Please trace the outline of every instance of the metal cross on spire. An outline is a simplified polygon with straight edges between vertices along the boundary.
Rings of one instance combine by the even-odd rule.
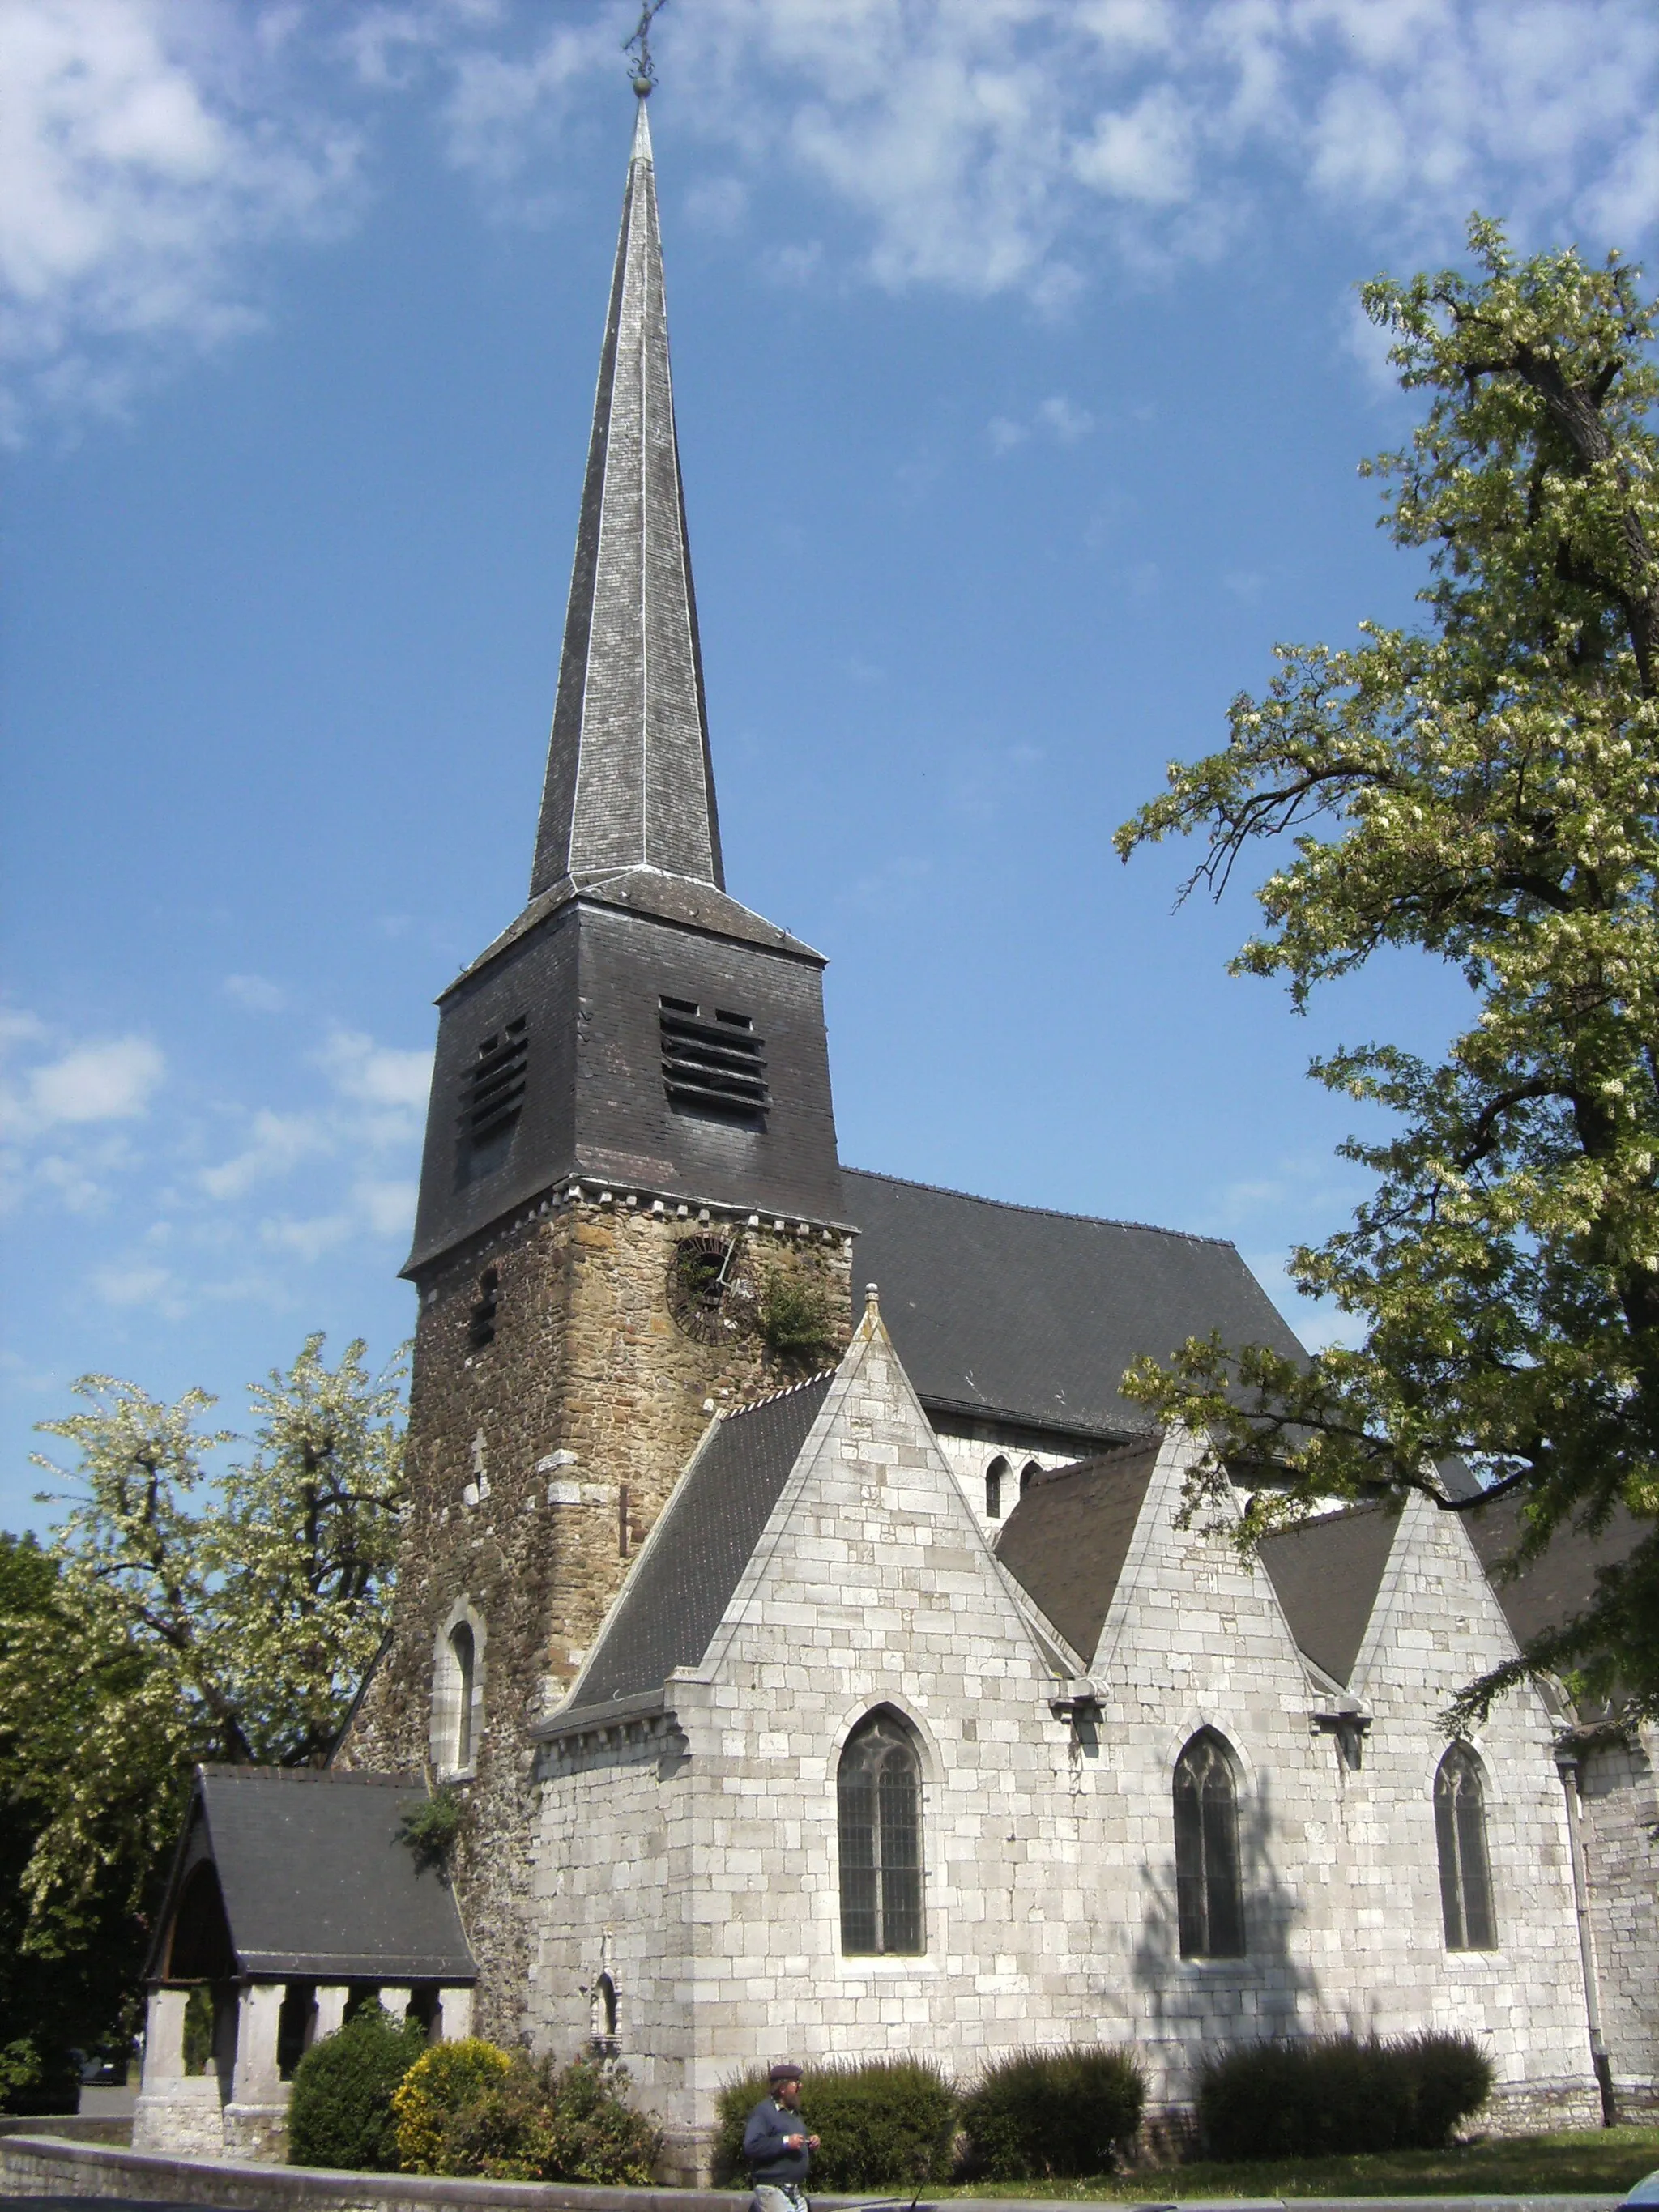
[[[633,89],[641,99],[646,99],[654,88],[657,80],[650,48],[650,32],[654,19],[668,0],[643,0],[640,19],[631,37],[623,43],[623,51],[634,55]]]

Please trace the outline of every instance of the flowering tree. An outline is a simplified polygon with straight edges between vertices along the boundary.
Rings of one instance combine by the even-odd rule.
[[[1206,1428],[1215,1445],[1188,1504],[1219,1489],[1228,1459],[1272,1456],[1289,1481],[1259,1489],[1244,1516],[1245,1544],[1326,1498],[1418,1490],[1456,1511],[1433,1469],[1455,1453],[1521,1504],[1527,1558],[1563,1528],[1632,1516],[1632,1548],[1588,1610],[1463,1692],[1454,1717],[1469,1719],[1524,1672],[1563,1672],[1579,1692],[1618,1695],[1630,1713],[1659,1714],[1659,538],[1654,304],[1615,255],[1597,268],[1571,250],[1516,260],[1499,227],[1476,218],[1468,234],[1476,270],[1367,284],[1365,312],[1391,335],[1402,385],[1429,402],[1409,448],[1367,465],[1391,487],[1387,520],[1398,544],[1428,550],[1427,621],[1408,630],[1364,624],[1359,647],[1283,647],[1267,696],[1235,701],[1225,750],[1169,772],[1169,788],[1117,833],[1121,854],[1171,834],[1203,836],[1208,849],[1190,882],[1220,892],[1248,845],[1290,839],[1257,896],[1267,925],[1237,956],[1234,972],[1285,978],[1298,1008],[1317,983],[1352,972],[1382,946],[1412,946],[1457,966],[1471,988],[1474,1018],[1437,1063],[1382,1042],[1336,1052],[1310,1071],[1328,1087],[1390,1110],[1392,1134],[1341,1148],[1376,1178],[1352,1227],[1291,1258],[1293,1279],[1363,1321],[1364,1341],[1295,1364],[1261,1348],[1194,1340],[1167,1365],[1141,1362],[1127,1387],[1159,1416]]]
[[[0,1582],[0,1794],[17,1814],[18,1948],[75,1975],[98,1946],[120,1962],[118,1981],[129,1989],[142,1961],[143,1920],[198,1760],[313,1764],[325,1759],[384,1632],[402,1498],[403,1360],[372,1377],[356,1341],[331,1370],[313,1334],[289,1370],[250,1389],[256,1425],[245,1450],[216,1470],[212,1460],[239,1439],[203,1425],[215,1401],[199,1389],[162,1405],[128,1382],[88,1375],[74,1386],[85,1410],[40,1426],[77,1448],[78,1463],[69,1470],[38,1459],[67,1489],[68,1511],[43,1552],[8,1541]],[[0,2050],[34,2030],[0,2010]]]

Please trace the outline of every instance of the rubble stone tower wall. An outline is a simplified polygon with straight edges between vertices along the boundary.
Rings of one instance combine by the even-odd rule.
[[[762,1280],[780,1274],[820,1286],[835,1323],[832,1358],[846,1342],[851,1239],[810,1224],[713,1212],[591,1185],[573,1186],[422,1276],[408,1443],[410,1503],[391,1638],[336,1764],[446,1776],[446,1743],[434,1743],[434,1668],[448,1628],[463,1604],[475,1632],[482,1725],[472,1768],[454,1781],[467,1803],[453,1870],[469,1938],[480,1967],[477,2031],[512,2043],[520,2033],[535,1976],[527,1923],[533,1724],[562,1699],[627,1570],[716,1407],[779,1386],[806,1371],[799,1356],[775,1354],[752,1324],[708,1343],[684,1331],[670,1310],[669,1273],[682,1238],[696,1235],[737,1239],[734,1265]],[[495,1270],[493,1339],[478,1346],[476,1320],[485,1270]]]

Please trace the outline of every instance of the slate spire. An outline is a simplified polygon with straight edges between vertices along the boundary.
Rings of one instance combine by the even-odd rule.
[[[532,898],[569,876],[582,883],[642,866],[724,888],[699,644],[673,410],[659,232],[645,86],[640,95],[599,373],[531,890]]]

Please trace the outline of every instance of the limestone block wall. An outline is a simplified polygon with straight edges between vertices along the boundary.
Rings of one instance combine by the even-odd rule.
[[[793,1376],[751,1332],[704,1344],[682,1332],[668,1308],[667,1274],[680,1238],[712,1226],[739,1236],[753,1264],[791,1268],[821,1282],[836,1317],[848,1312],[848,1241],[805,1225],[705,1218],[647,1197],[595,1190],[560,1198],[437,1265],[421,1282],[407,1444],[411,1505],[399,1569],[391,1644],[338,1758],[342,1765],[418,1771],[428,1757],[434,1652],[459,1601],[481,1624],[480,1736],[456,1867],[458,1893],[479,1971],[479,2031],[511,2042],[520,2031],[534,1951],[528,1939],[531,1747],[527,1729],[568,1687],[641,1540],[717,1406]],[[485,1269],[494,1270],[492,1337],[477,1342]]]
[[[1357,1939],[1379,2033],[1419,2025],[1474,2033],[1487,2044],[1516,2121],[1540,2113],[1596,2124],[1601,2109],[1593,2079],[1565,1808],[1553,1761],[1552,1720],[1538,1692],[1526,1685],[1505,1695],[1470,1742],[1481,1764],[1498,1944],[1493,1951],[1448,1951],[1444,1942],[1432,1804],[1433,1778],[1448,1747],[1440,1717],[1459,1687],[1514,1652],[1510,1632],[1459,1521],[1418,1497],[1405,1509],[1352,1681],[1374,1714],[1361,1775],[1351,1778],[1357,1847],[1352,1881],[1364,1900]]]
[[[1083,1438],[1066,1440],[1003,1424],[933,1414],[931,1418],[938,1443],[977,1523],[992,1541],[1018,1503],[1024,1472],[1031,1466],[1045,1471],[1073,1464],[1099,1447]],[[1002,1482],[1001,1513],[993,1517],[987,1510],[987,1472],[998,1459],[1007,1462],[1008,1472]]]
[[[1056,1717],[1061,1654],[1045,1647],[993,1555],[879,1327],[865,1323],[703,1663],[669,1685],[680,1741],[614,1741],[545,1771],[538,1826],[537,2035],[551,2045],[578,2038],[598,1944],[617,1962],[621,2053],[668,2126],[683,2173],[697,2166],[722,2081],[782,2050],[804,2059],[927,2049],[963,2072],[1017,2046],[1080,2037],[1133,2043],[1148,2066],[1154,2107],[1182,2108],[1200,2057],[1219,2043],[1280,2033],[1467,2026],[1489,2041],[1515,2114],[1595,2112],[1561,1801],[1541,1707],[1512,1698],[1479,1746],[1498,1774],[1488,1819],[1503,1948],[1454,1958],[1443,1944],[1431,1791],[1443,1705],[1506,1630],[1456,1526],[1403,1521],[1369,1652],[1372,1732],[1357,1773],[1310,1717],[1329,1698],[1310,1681],[1267,1577],[1217,1539],[1176,1525],[1190,1443],[1165,1442],[1091,1666],[1098,1718]],[[851,1728],[884,1702],[908,1718],[922,1756],[927,1953],[920,1958],[843,1956],[839,1926],[836,1764]],[[1249,1950],[1241,1960],[1182,1960],[1176,1905],[1172,1773],[1182,1747],[1202,1726],[1225,1737],[1237,1779]]]
[[[1578,1764],[1578,1787],[1592,1932],[1595,1948],[1603,2033],[1620,2115],[1659,2111],[1659,1731],[1648,1725],[1626,1742],[1599,1746],[1584,1753]]]
[[[1090,1670],[1102,1697],[1099,1754],[1085,1761],[1089,1807],[1082,1916],[1091,1930],[1093,2028],[1105,2040],[1133,2042],[1148,2063],[1153,2107],[1185,2105],[1200,2057],[1219,2043],[1344,2027],[1353,1993],[1343,1970],[1340,1808],[1328,1744],[1310,1729],[1310,1686],[1266,1571],[1241,1560],[1223,1540],[1177,1526],[1191,1443],[1171,1437],[1161,1450]],[[1233,1759],[1247,1949],[1240,1960],[1182,1960],[1176,1908],[1173,1774],[1183,1747],[1205,1727],[1220,1735]]]

